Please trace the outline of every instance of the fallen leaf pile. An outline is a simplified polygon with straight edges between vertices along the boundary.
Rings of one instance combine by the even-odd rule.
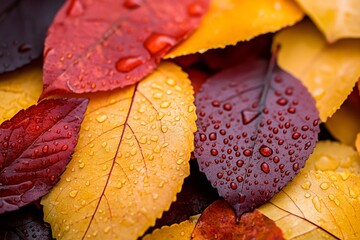
[[[12,0],[2,4],[0,10],[0,239],[142,239],[147,240],[178,239],[360,239],[360,47],[360,6],[357,0],[342,1],[298,0],[186,0],[182,1],[160,0],[153,1],[135,0],[86,0],[20,1]]]

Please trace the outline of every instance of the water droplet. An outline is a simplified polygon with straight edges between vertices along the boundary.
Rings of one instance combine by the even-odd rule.
[[[260,154],[265,157],[268,157],[272,155],[273,151],[271,148],[265,145],[262,145],[259,150]]]
[[[128,57],[124,57],[119,59],[116,63],[116,69],[120,72],[121,72],[125,73],[130,71],[143,64],[144,62],[143,58],[140,56],[136,57],[132,56]]]
[[[309,190],[311,186],[311,182],[307,181],[306,181],[300,186],[305,190]]]
[[[240,183],[243,181],[243,177],[242,176],[238,176],[237,178],[236,176],[236,180]]]
[[[304,198],[310,198],[311,196],[311,194],[307,193],[306,192],[304,196],[306,197]]]
[[[299,170],[299,164],[298,163],[294,163],[293,165],[293,169],[295,172]]]
[[[247,197],[243,194],[240,194],[239,197],[239,203],[244,203],[246,198]]]
[[[214,132],[213,132],[209,134],[209,139],[213,141],[217,139],[217,134]]]
[[[27,52],[31,50],[32,46],[29,44],[23,43],[25,44],[21,44],[18,48],[18,52],[20,53],[24,53]]]
[[[218,174],[217,172],[217,178],[220,179],[223,177],[223,174],[219,172]]]
[[[190,113],[194,111],[195,110],[195,106],[191,105],[188,107],[188,112]]]
[[[123,4],[123,6],[129,9],[135,9],[140,7],[141,6],[143,1],[141,0],[125,0]]]
[[[301,134],[297,132],[293,134],[292,137],[292,138],[296,140],[297,139],[301,136]]]
[[[290,87],[285,90],[285,94],[290,96],[291,95],[293,94],[293,88]]]
[[[153,33],[153,34],[149,36],[146,40],[144,44],[146,49],[153,55],[158,54],[160,55],[164,53],[169,49],[176,44],[176,39],[173,38],[169,36],[163,34]]]
[[[75,17],[80,15],[83,14],[84,10],[85,10],[83,4],[78,0],[71,0],[68,8],[66,14],[69,16],[73,16]]]
[[[161,103],[160,106],[162,108],[168,108],[171,104],[171,102],[169,101],[165,101]]]
[[[328,182],[324,182],[320,184],[320,188],[323,190],[327,190],[330,186],[330,184]]]
[[[191,16],[198,17],[196,16],[201,16],[205,11],[204,7],[199,3],[196,2],[191,4],[188,7],[188,14]]]
[[[238,167],[242,167],[244,163],[244,161],[242,160],[238,160],[236,163],[236,164]]]
[[[250,123],[256,119],[260,114],[258,111],[248,110],[244,110],[241,112],[242,120],[245,125]]]
[[[223,109],[227,111],[231,111],[232,107],[232,105],[228,103],[223,105]]]
[[[273,159],[274,162],[277,163],[280,161],[279,157],[275,156]]]
[[[53,174],[50,178],[51,181],[55,181],[55,177],[56,178]]]
[[[70,190],[69,196],[73,198],[75,198],[78,193],[78,191],[76,190],[72,190],[71,192]]]
[[[63,145],[61,149],[61,150],[66,151],[68,149],[68,145]]]
[[[236,190],[237,188],[237,184],[233,182],[230,183],[230,187],[232,190]]]
[[[287,104],[288,102],[288,100],[284,98],[279,98],[281,99],[278,99],[276,103],[279,105],[283,106]]]
[[[320,213],[321,213],[321,203],[320,199],[316,196],[312,199],[312,202],[316,210]]]
[[[289,109],[288,107],[288,112],[292,114],[294,114],[296,111],[296,109],[292,107],[290,107]]]
[[[207,140],[207,139],[206,135],[202,133],[201,135],[200,133],[200,141],[204,141],[203,142]]]
[[[107,118],[107,115],[103,114],[104,115],[100,115],[96,117],[96,121],[100,123],[102,123],[107,120],[108,116]]]
[[[247,149],[243,151],[243,154],[246,156],[251,156],[252,153],[251,150]]]
[[[261,170],[265,173],[269,173],[270,172],[270,168],[268,164],[264,162],[261,164]]]
[[[211,155],[215,156],[218,155],[218,151],[215,149],[211,149],[210,153],[211,151]]]

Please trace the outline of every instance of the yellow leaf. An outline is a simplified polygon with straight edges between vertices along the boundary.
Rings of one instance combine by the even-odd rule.
[[[162,63],[159,68],[141,82],[133,86],[118,90],[90,95],[90,101],[82,124],[78,142],[73,157],[60,181],[52,191],[42,200],[45,220],[51,224],[54,236],[63,239],[79,239],[95,237],[99,239],[136,239],[144,233],[148,227],[154,225],[156,218],[160,217],[163,211],[167,210],[181,188],[184,178],[189,175],[189,164],[190,154],[193,149],[193,133],[196,129],[195,122],[196,118],[192,85],[186,75],[176,65],[169,63]]]
[[[262,205],[258,210],[276,223],[276,224],[282,231],[285,239],[295,239],[299,240],[304,239],[302,240],[313,239],[338,239],[333,236],[320,228],[314,224],[302,218],[292,214],[282,209],[271,203],[267,203]]]
[[[356,139],[355,145],[357,150],[360,156],[360,133],[358,133]]]
[[[310,21],[304,21],[299,24],[283,30],[276,35],[274,41],[274,46],[281,45],[281,49],[278,58],[278,63],[282,68],[301,80],[303,84],[307,87],[315,99],[320,113],[320,119],[324,122],[340,107],[352,90],[360,75],[360,39],[354,40],[349,39],[341,40],[331,45],[327,43],[322,35]]]
[[[0,76],[0,89],[1,101],[0,108],[0,123],[13,117],[16,113],[22,109],[27,108],[36,103],[41,93],[42,89],[42,69],[40,63],[35,63],[20,69],[15,72],[4,74]]]
[[[144,240],[159,240],[163,239],[172,240],[189,240],[191,239],[191,235],[195,227],[196,223],[188,220],[187,220],[185,221],[184,221],[179,224],[174,224],[170,226],[165,226],[160,229],[156,229],[150,234],[146,235],[143,239]]]
[[[280,29],[294,24],[302,19],[304,15],[301,9],[291,0],[260,0],[256,1],[248,0],[212,0],[210,6],[209,10],[204,16],[200,27],[186,40],[168,54],[165,58],[172,58],[198,52],[202,53],[210,49],[219,48],[223,48],[228,45],[235,45],[237,42],[249,40],[261,34],[270,32],[274,32]]]
[[[314,170],[331,171],[335,171],[340,172],[340,171],[359,174],[360,172],[360,157],[358,153],[351,147],[341,143],[327,140],[328,141],[321,141],[317,143],[312,154],[311,154],[306,162],[305,166],[304,171]]]
[[[336,237],[342,239],[360,239],[360,176],[353,174],[343,174],[342,172],[324,171],[303,171],[282,190],[271,199],[270,202],[283,210],[306,220],[325,230]]]
[[[296,0],[298,3],[312,20],[313,20],[326,37],[328,42],[332,43],[341,38],[360,38],[360,0],[345,0],[347,1],[339,0]]]

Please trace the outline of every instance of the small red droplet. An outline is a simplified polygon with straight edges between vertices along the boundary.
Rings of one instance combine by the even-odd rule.
[[[240,194],[239,199],[239,203],[244,203],[246,198],[247,197],[243,194]]]
[[[292,107],[290,107],[289,109],[288,107],[288,112],[292,114],[294,114],[296,111],[296,109]]]
[[[124,72],[122,73],[128,72],[143,64],[144,62],[142,58],[143,57],[123,57],[125,58],[120,58],[116,63],[116,69],[120,72]]]
[[[209,134],[209,139],[213,141],[217,139],[217,134],[213,132]]]
[[[275,156],[273,159],[274,162],[277,163],[278,163],[280,159],[278,158],[280,157]]]
[[[32,46],[29,44],[23,43],[25,44],[21,44],[18,48],[18,52],[20,53],[24,53],[27,52],[31,50]]]
[[[218,151],[215,149],[211,149],[210,153],[211,151],[211,155],[215,156],[218,155]]]
[[[251,156],[252,152],[248,149],[247,149],[243,151],[243,154],[246,156]]]
[[[238,160],[236,163],[238,167],[242,167],[244,163],[244,161],[242,160]]]
[[[173,38],[169,36],[163,34],[153,33],[153,34],[149,36],[146,40],[144,44],[146,49],[153,55],[158,54],[160,55],[163,54],[176,44],[176,40]]]
[[[68,16],[75,17],[80,15],[83,14],[84,10],[85,10],[83,4],[78,0],[71,0],[68,8],[66,13]]]
[[[261,165],[261,170],[265,173],[269,173],[270,171],[269,165],[267,163],[263,162]]]
[[[299,169],[299,164],[298,163],[294,163],[293,165],[293,169],[294,171],[298,171]]]
[[[46,144],[42,149],[43,154],[44,153],[47,153],[49,148],[48,144],[47,146]]]
[[[213,107],[219,107],[220,106],[220,102],[218,101],[213,101],[212,104]]]
[[[222,129],[221,128],[220,133],[221,135],[225,135],[226,134],[226,130]]]
[[[286,89],[285,92],[286,95],[292,95],[293,93],[293,88],[290,87]]]
[[[265,145],[262,145],[259,150],[260,154],[265,157],[268,157],[272,155],[273,151],[271,148]]]
[[[227,111],[231,111],[232,107],[232,105],[227,103],[227,105],[226,103],[223,107],[223,109]]]
[[[200,134],[200,141],[206,141],[207,138],[205,134]]]
[[[68,145],[63,145],[61,149],[61,150],[66,151],[68,149]]]
[[[301,135],[301,134],[297,132],[293,134],[292,137],[294,139],[298,139]]]
[[[284,98],[279,98],[281,99],[278,99],[276,103],[279,105],[283,106],[287,104],[288,102],[288,100]]]
[[[220,179],[224,176],[223,175],[222,173],[217,173],[217,178]]]
[[[239,176],[235,179],[240,183],[243,181],[243,177],[241,176]]]
[[[237,188],[237,184],[233,182],[230,183],[230,187],[232,190],[236,190]]]
[[[244,110],[241,112],[242,120],[245,125],[250,123],[256,119],[260,114],[258,111],[248,110]]]
[[[288,154],[291,155],[293,155],[295,151],[293,150],[289,150]]]
[[[123,6],[129,9],[135,9],[141,6],[142,4],[142,0],[125,0],[123,4]]]
[[[188,6],[188,12],[190,16],[195,16],[193,17],[201,16],[205,11],[204,7],[199,3],[193,3]]]

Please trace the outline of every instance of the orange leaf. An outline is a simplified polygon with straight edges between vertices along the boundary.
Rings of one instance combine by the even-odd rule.
[[[191,235],[193,231],[195,226],[195,222],[187,220],[185,221],[184,221],[179,224],[174,224],[170,226],[165,226],[159,229],[155,229],[152,233],[145,236],[142,240],[158,240],[162,239],[173,240],[189,240],[191,239]]]

